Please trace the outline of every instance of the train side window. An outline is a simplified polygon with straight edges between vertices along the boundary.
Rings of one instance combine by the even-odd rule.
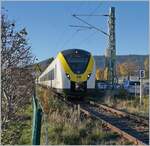
[[[50,70],[50,80],[52,80],[52,74]]]
[[[55,80],[57,77],[57,66],[55,64],[55,75],[54,73],[55,76]]]
[[[54,68],[52,71],[52,80],[54,80]]]
[[[52,80],[52,75],[50,70],[49,73],[49,80]]]
[[[45,76],[45,81],[47,81],[47,73]]]
[[[51,72],[50,70],[49,75],[50,81],[51,79]]]
[[[50,72],[48,72],[48,80],[50,80]]]
[[[51,71],[49,71],[48,74],[48,80],[51,80]]]
[[[48,73],[46,75],[46,79],[49,80]]]
[[[48,72],[47,77],[48,80],[54,80],[55,76],[54,73],[54,69],[52,69],[52,70]]]
[[[52,80],[52,71],[50,71],[50,80]]]
[[[52,77],[51,75],[53,81],[53,70],[51,70],[51,73]]]

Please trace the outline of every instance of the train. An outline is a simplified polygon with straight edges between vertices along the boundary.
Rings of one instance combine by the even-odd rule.
[[[91,53],[85,50],[81,49],[67,49],[67,50],[60,51],[56,57],[38,78],[38,83],[41,85],[48,86],[46,87],[51,88],[55,90],[56,92],[71,96],[89,95],[90,95],[95,92],[95,77],[96,69],[94,59]]]

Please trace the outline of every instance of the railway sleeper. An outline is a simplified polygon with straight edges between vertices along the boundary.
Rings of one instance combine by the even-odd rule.
[[[94,117],[106,123],[108,127],[112,129],[113,131],[117,132],[122,135],[122,136],[126,138],[130,141],[132,141],[135,143],[133,144],[138,144],[145,145],[145,143],[144,143],[145,141],[143,142],[141,137],[138,137],[137,139],[137,133],[134,129],[135,134],[133,134],[133,131],[131,134],[131,130],[130,128],[126,129],[122,129],[122,125],[121,127],[117,125],[117,128],[114,124],[113,126],[111,122],[110,124],[107,120],[110,118],[107,118],[103,115],[95,111],[89,110],[91,111],[88,111],[87,107],[86,109],[84,109],[87,113],[87,110],[89,115],[90,114]]]

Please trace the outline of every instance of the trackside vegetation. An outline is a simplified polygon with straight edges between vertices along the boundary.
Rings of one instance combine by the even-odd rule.
[[[48,144],[63,144],[71,145],[73,144],[78,145],[78,144],[83,145],[108,144],[108,145],[113,144],[130,144],[130,142],[121,138],[118,134],[113,132],[109,129],[105,127],[104,126],[101,122],[101,121],[96,120],[86,116],[81,113],[80,112],[80,116],[76,107],[71,107],[67,106],[64,102],[60,101],[57,97],[51,96],[52,95],[49,90],[44,92],[44,91],[40,89],[38,90],[38,94],[41,98],[45,98],[48,97],[47,100],[46,104],[44,108],[47,111],[45,112],[47,115],[47,119],[43,119],[41,139],[41,144],[45,144],[45,142],[46,136],[48,137]],[[48,130],[47,135],[46,135],[46,127]],[[40,95],[45,95],[45,97],[44,97]],[[44,103],[41,104],[44,105]]]

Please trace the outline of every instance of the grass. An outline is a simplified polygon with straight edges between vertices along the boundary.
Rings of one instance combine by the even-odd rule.
[[[96,101],[116,108],[119,109],[126,111],[130,113],[136,114],[142,116],[148,117],[149,115],[149,97],[147,96],[143,96],[142,99],[142,103],[140,106],[140,98],[139,96],[135,96],[137,97],[127,95],[124,90],[120,90],[122,91],[119,91],[119,95],[113,96],[111,96],[111,93],[107,94],[106,92],[106,95],[102,97],[97,96],[97,98],[95,98]]]
[[[24,112],[24,115],[29,116],[31,117],[31,120],[24,121],[25,124],[22,130],[22,132],[21,136],[19,140],[19,144],[24,145],[31,145],[32,130],[32,114],[33,114],[32,111],[32,105],[28,105]]]
[[[51,123],[49,120],[48,131],[48,137],[49,143],[47,144],[55,144],[55,145],[59,144],[72,145],[72,144],[77,145],[89,145],[94,144],[92,145],[99,144],[104,144],[109,143],[116,142],[116,140],[119,136],[115,133],[110,131],[108,132],[101,130],[104,128],[100,127],[99,127],[95,124],[98,123],[99,125],[98,121],[93,122],[92,120],[85,120],[78,124],[78,126],[74,124],[75,125],[70,124],[66,122],[56,123]],[[41,139],[42,144],[45,144],[45,137],[42,138],[44,139]],[[45,132],[43,128],[42,135],[46,135],[44,133]]]
[[[139,97],[134,97],[129,99],[123,100],[119,99],[115,102],[117,103],[113,103],[116,105],[116,108],[121,109],[130,113],[136,114],[142,116],[148,117],[149,115],[149,98],[147,97],[142,97],[142,103],[140,106],[140,101]]]
[[[44,145],[45,143],[45,138],[46,136],[45,131],[46,125],[47,125],[48,131],[48,144],[51,145],[83,145],[108,144],[122,144],[122,141],[119,140],[121,139],[119,135],[109,130],[107,130],[103,127],[101,122],[100,121],[85,117],[81,113],[79,116],[77,109],[73,107],[69,107],[64,103],[59,100],[50,93],[50,91],[46,91],[38,90],[40,100],[41,99],[45,98],[44,99],[47,103],[42,102],[44,109],[47,109],[47,123],[46,123],[44,119],[43,120],[41,139],[41,144]],[[47,97],[45,97],[41,95],[45,95]]]
[[[143,96],[142,99],[142,103],[140,106],[140,98],[139,96],[129,95],[126,90],[122,89],[117,89],[119,90],[106,90],[104,94],[97,93],[97,95],[93,97],[88,97],[89,100],[94,100],[95,102],[102,103],[107,105],[124,111],[141,116],[143,116],[147,118],[149,117],[149,96]]]
[[[26,145],[30,145],[31,143],[32,126],[32,121],[31,117],[32,113],[32,105],[27,105],[25,109],[23,109],[17,113],[17,116],[20,116],[24,118],[18,121],[10,121],[6,130],[4,131],[2,131],[2,144],[6,145],[7,144],[15,145],[17,144]],[[26,117],[30,117],[31,118],[26,118]]]
[[[72,107],[73,108],[69,107],[51,94],[50,90],[46,91],[38,89],[38,95],[41,100],[41,103],[46,114],[48,115],[46,124],[45,122],[44,115],[42,120],[41,139],[41,144],[45,144],[45,129],[47,123],[48,132],[48,144],[56,144],[56,145],[60,144],[64,145],[65,144],[70,145],[74,144],[75,145],[93,145],[97,144],[108,145],[113,145],[132,144],[132,143],[123,139],[117,134],[109,130],[105,129],[100,121],[85,117],[83,114],[79,114],[76,108]],[[17,114],[25,117],[30,117],[30,119],[27,119],[16,122],[17,121],[11,121],[6,131],[2,131],[2,144],[9,144],[13,145],[16,144],[27,145],[31,145],[32,127],[32,104],[28,104],[25,109],[21,109]],[[125,97],[121,98],[116,97],[112,98],[109,96],[105,96],[105,98],[100,98],[99,101],[115,107],[129,112],[147,116],[148,115],[149,97],[143,97],[143,102],[141,108],[139,105],[139,97],[133,98],[129,98]]]

